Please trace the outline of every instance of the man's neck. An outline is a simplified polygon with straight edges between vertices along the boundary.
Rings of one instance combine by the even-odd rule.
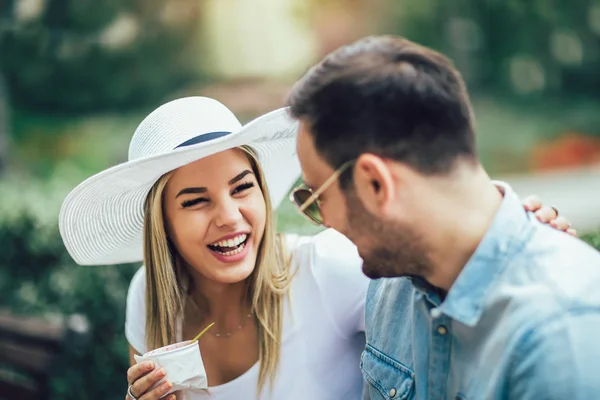
[[[450,183],[451,187],[439,187],[438,199],[440,203],[435,207],[436,211],[432,215],[433,220],[431,226],[435,226],[435,230],[428,233],[434,239],[430,243],[428,257],[431,263],[431,272],[424,278],[431,284],[447,292],[455,281],[477,248],[492,223],[502,201],[502,195],[498,189],[491,181],[483,169],[482,169],[463,179],[459,179]]]

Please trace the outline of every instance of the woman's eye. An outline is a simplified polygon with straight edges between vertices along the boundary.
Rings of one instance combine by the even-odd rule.
[[[197,198],[195,199],[187,200],[182,202],[181,205],[184,208],[188,208],[201,203],[209,201],[205,198]]]
[[[253,187],[254,187],[254,183],[248,182],[249,183],[244,183],[239,185],[233,190],[232,195],[237,194]]]

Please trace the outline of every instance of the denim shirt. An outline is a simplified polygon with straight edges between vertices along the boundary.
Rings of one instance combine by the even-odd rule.
[[[367,296],[366,313],[366,347],[361,358],[361,367],[365,381],[365,399],[600,399],[600,253],[580,240],[538,222],[533,214],[525,212],[519,199],[509,187],[504,187],[504,198],[489,229],[442,302],[439,293],[424,281],[417,278],[382,279],[371,282]]]

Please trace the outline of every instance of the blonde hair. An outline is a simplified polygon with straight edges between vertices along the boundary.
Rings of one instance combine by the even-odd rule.
[[[182,323],[189,276],[175,248],[170,242],[167,235],[163,207],[164,189],[173,172],[169,172],[161,177],[154,185],[146,198],[144,210],[144,261],[146,270],[146,343],[149,350],[176,342],[177,323]],[[259,247],[255,268],[246,282],[258,328],[259,354],[260,366],[257,393],[261,391],[267,380],[272,385],[279,365],[283,315],[283,298],[288,292],[291,279],[288,256],[282,238],[275,231],[275,221],[264,175],[253,150],[245,145],[240,148],[246,153],[265,199],[266,213],[265,230]]]

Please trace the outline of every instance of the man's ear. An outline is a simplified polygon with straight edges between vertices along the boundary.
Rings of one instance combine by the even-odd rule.
[[[367,153],[360,155],[356,162],[353,177],[354,186],[358,197],[362,202],[367,210],[371,213],[378,216],[383,216],[387,214],[395,196],[395,183],[388,163],[382,158],[372,154]]]

